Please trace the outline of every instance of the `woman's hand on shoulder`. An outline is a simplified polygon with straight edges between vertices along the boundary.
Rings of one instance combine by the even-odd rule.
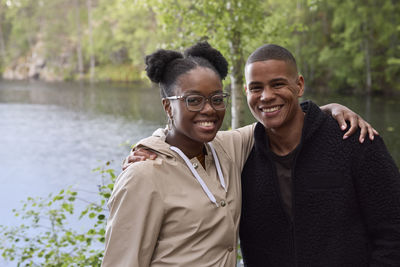
[[[371,125],[360,116],[356,113],[351,110],[347,107],[336,103],[332,103],[320,107],[323,111],[331,115],[335,119],[336,119],[340,127],[343,131],[347,129],[347,125],[346,121],[350,122],[350,128],[344,133],[343,139],[345,139],[352,135],[356,132],[359,127],[360,129],[359,143],[363,143],[367,134],[370,140],[373,140],[375,135],[379,135],[378,131],[374,129]]]

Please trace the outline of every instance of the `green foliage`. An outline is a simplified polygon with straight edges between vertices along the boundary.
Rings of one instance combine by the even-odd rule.
[[[167,0],[163,1],[157,0],[148,1],[152,6],[160,24],[166,32],[174,34],[174,38],[169,45],[179,49],[193,45],[196,41],[203,40],[207,40],[222,52],[227,58],[231,66],[235,66],[235,63],[239,61],[241,70],[243,69],[243,58],[256,47],[260,44],[253,41],[263,32],[265,18],[269,16],[268,7],[265,1],[253,0],[242,1],[244,0],[220,1],[198,0],[194,1],[182,0]],[[232,53],[236,47],[237,53]]]
[[[8,44],[8,53],[11,57],[15,57],[25,53],[33,46],[36,41],[35,31],[36,33],[39,28],[39,22],[38,6],[36,2],[27,0],[23,0],[19,1],[3,1],[2,7],[4,14],[3,20],[8,28],[4,30],[5,38]]]
[[[171,48],[180,49],[201,40],[207,40],[227,57],[230,64],[230,76],[232,83],[230,88],[242,98],[243,80],[243,66],[248,54],[264,43],[277,43],[290,49],[296,55],[301,73],[305,76],[308,87],[317,90],[329,90],[347,93],[372,93],[377,92],[389,94],[400,88],[400,48],[399,44],[400,6],[397,1],[389,0],[376,1],[372,0],[337,1],[319,0],[228,0],[224,1],[212,0],[91,0],[93,4],[92,20],[93,48],[89,43],[88,11],[87,0],[42,0],[38,1],[22,0],[0,0],[0,68],[5,69],[27,60],[37,47],[42,42],[47,66],[56,69],[55,73],[69,79],[79,79],[82,75],[78,74],[79,67],[83,67],[84,77],[89,77],[90,57],[93,49],[96,68],[99,72],[97,80],[118,80],[117,72],[123,70],[122,80],[138,79],[144,67],[143,57],[158,48]],[[84,60],[79,65],[79,58]],[[133,73],[127,74],[130,69]]]
[[[312,23],[306,21],[305,24],[310,25],[311,30],[302,34],[304,39],[308,41],[308,45],[304,45],[300,49],[299,59],[304,62],[309,61],[309,68],[302,68],[305,72],[307,81],[314,87],[328,87],[334,90],[346,93],[371,93],[380,91],[386,94],[393,93],[397,83],[400,72],[400,67],[392,62],[391,58],[399,58],[398,42],[399,34],[396,28],[400,21],[399,5],[395,4],[390,0],[385,0],[378,2],[370,0],[366,1],[347,1],[335,2],[324,0],[310,1],[303,8],[310,15],[305,18],[311,19]],[[310,61],[310,52],[314,53]]]
[[[388,64],[391,65],[400,65],[400,58],[389,58],[388,60]]]
[[[99,63],[109,64],[111,63],[115,65],[122,64],[131,63],[135,66],[144,66],[143,58],[148,53],[154,50],[156,45],[160,40],[161,35],[157,31],[157,23],[150,7],[144,5],[140,5],[135,1],[113,0],[115,1],[101,0],[98,4],[94,13],[95,21],[94,33],[96,58]]]
[[[136,67],[130,64],[120,65],[113,65],[109,64],[111,65],[101,65],[96,69],[96,73],[95,76],[97,81],[128,82],[136,81],[141,79],[140,74],[142,70],[140,70]]]
[[[113,169],[108,168],[110,163],[106,162],[106,166],[95,169],[102,175],[102,183],[98,189],[98,201],[94,203],[89,202],[82,211],[76,211],[75,207],[78,201],[88,202],[80,198],[78,192],[71,189],[62,190],[56,195],[51,194],[45,198],[36,198],[28,197],[20,210],[13,210],[14,214],[25,222],[20,225],[12,227],[0,226],[0,250],[4,259],[11,261],[17,261],[19,266],[100,266],[103,254],[105,237],[106,216],[107,212],[105,208],[106,203],[111,194],[116,176]],[[73,230],[70,225],[72,221],[80,221],[85,224],[85,229]]]
[[[3,35],[3,39],[7,54],[4,64],[11,67],[37,51],[35,45],[39,43],[43,44],[44,50],[40,55],[46,57],[46,65],[53,68],[62,70],[65,74],[60,77],[78,78],[78,50],[82,51],[84,72],[89,73],[89,64],[92,48],[90,44],[88,32],[88,9],[86,0],[75,0],[71,1],[59,0],[43,0],[39,1],[21,0],[0,0],[0,25]],[[130,77],[139,77],[140,72],[135,70],[144,68],[143,57],[154,49],[164,36],[158,32],[157,22],[150,7],[145,5],[137,5],[135,1],[113,0],[93,0],[93,16],[92,20],[93,32],[93,50],[96,66],[113,66],[127,70],[126,65],[131,65],[131,70],[136,71]],[[107,76],[104,71],[101,75],[101,80],[113,80],[115,75]]]

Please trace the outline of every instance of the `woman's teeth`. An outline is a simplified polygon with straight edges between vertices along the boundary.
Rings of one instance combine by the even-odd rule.
[[[278,106],[274,106],[276,107],[266,108],[262,108],[262,112],[272,112],[277,110],[281,107]]]
[[[207,126],[212,126],[215,124],[212,122],[198,122],[199,125],[202,126],[209,127]]]

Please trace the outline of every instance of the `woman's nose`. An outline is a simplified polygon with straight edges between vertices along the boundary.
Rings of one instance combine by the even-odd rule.
[[[209,100],[210,99],[205,99],[204,105],[200,112],[203,113],[211,113],[215,111],[215,110],[212,106]]]

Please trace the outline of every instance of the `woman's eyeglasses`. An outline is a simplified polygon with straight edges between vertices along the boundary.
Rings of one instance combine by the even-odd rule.
[[[199,111],[203,109],[206,101],[208,101],[212,107],[216,110],[222,110],[226,109],[227,104],[229,96],[229,94],[227,93],[218,93],[207,97],[197,94],[191,94],[179,96],[173,96],[165,97],[165,99],[174,100],[181,100],[185,101],[187,109],[190,111]]]

